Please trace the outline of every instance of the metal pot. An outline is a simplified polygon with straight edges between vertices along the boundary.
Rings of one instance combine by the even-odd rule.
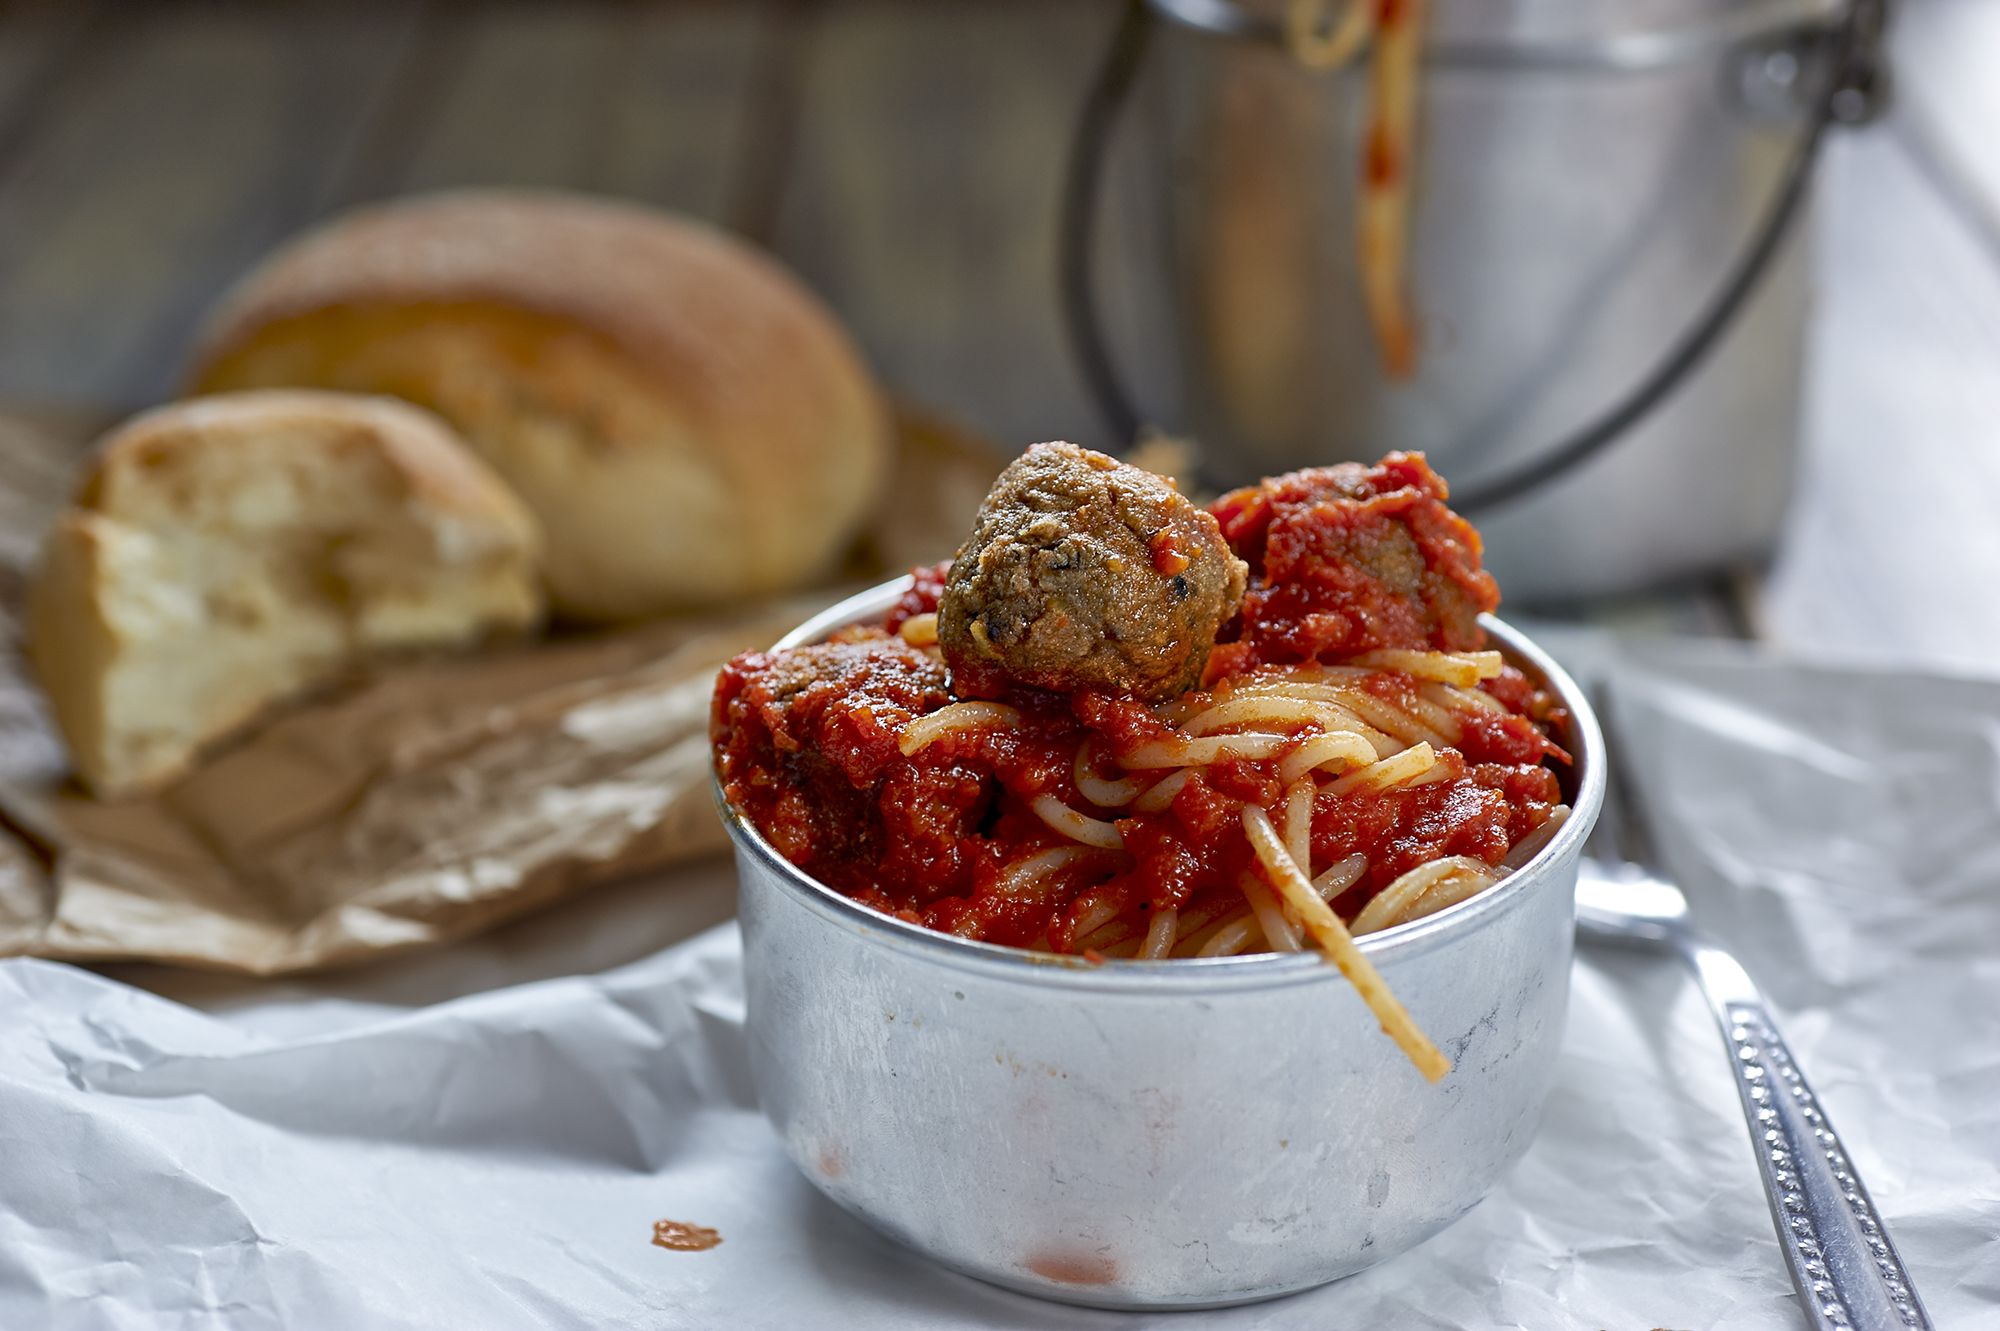
[[[1439,1085],[1428,1085],[1381,1032],[1347,982],[1316,955],[1090,964],[948,937],[876,912],[821,885],[780,857],[748,823],[723,807],[739,864],[751,1065],[763,1108],[799,1169],[834,1202],[917,1252],[992,1283],[1067,1302],[1119,1308],[1216,1306],[1253,1301],[1321,1284],[1406,1251],[1474,1205],[1529,1145],[1551,1083],[1565,1019],[1578,854],[1603,798],[1602,742],[1585,696],[1554,663],[1513,630],[1489,618],[1487,628],[1508,658],[1554,691],[1569,710],[1571,819],[1535,860],[1494,888],[1438,915],[1364,938],[1361,947],[1456,1067]],[[904,579],[856,597],[807,622],[780,645],[817,642],[842,625],[879,620],[908,583]]]
[[[1136,0],[1078,136],[1066,226],[1068,301],[1079,353],[1118,431],[1148,416],[1201,442],[1210,480],[1230,486],[1293,468],[1420,448],[1454,485],[1456,507],[1478,514],[1495,574],[1516,598],[1541,599],[1625,590],[1761,554],[1776,538],[1791,485],[1808,303],[1807,182],[1823,128],[1872,114],[1884,83],[1877,65],[1881,3],[1868,0],[1430,0],[1409,277],[1423,337],[1418,374],[1400,383],[1383,374],[1359,296],[1354,231],[1365,63],[1328,73],[1301,68],[1280,42],[1274,0]],[[1164,239],[1179,400],[1133,405],[1098,330],[1088,274],[1093,207],[1113,111],[1129,99]]]

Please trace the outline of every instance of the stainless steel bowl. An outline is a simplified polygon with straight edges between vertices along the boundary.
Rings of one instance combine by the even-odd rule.
[[[939,935],[854,903],[792,866],[724,805],[738,860],[752,1066],[763,1108],[798,1167],[832,1200],[906,1246],[979,1279],[1064,1302],[1119,1308],[1218,1306],[1258,1300],[1325,1283],[1406,1251],[1473,1206],[1529,1145],[1552,1079],[1565,1019],[1578,853],[1603,799],[1601,739],[1585,696],[1553,662],[1512,629],[1489,618],[1486,626],[1508,658],[1552,689],[1569,709],[1573,817],[1531,863],[1493,889],[1429,918],[1366,937],[1360,945],[1455,1067],[1439,1085],[1428,1085],[1378,1027],[1347,981],[1315,954],[1093,965]],[[906,586],[901,580],[852,598],[799,627],[782,645],[816,642],[843,625],[880,619]]]

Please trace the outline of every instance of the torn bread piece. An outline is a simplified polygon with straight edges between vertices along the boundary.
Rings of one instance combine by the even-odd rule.
[[[112,797],[158,787],[185,772],[203,748],[241,728],[274,704],[320,687],[379,654],[469,642],[534,626],[543,616],[538,528],[520,500],[434,415],[394,400],[308,391],[261,391],[217,396],[163,407],[129,421],[106,437],[72,503],[49,529],[28,598],[29,655],[82,780],[96,795]]]

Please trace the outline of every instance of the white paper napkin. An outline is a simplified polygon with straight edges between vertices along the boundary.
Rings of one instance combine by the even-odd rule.
[[[0,1328],[569,1328],[1526,1328],[1625,1331],[1790,1327],[1799,1323],[1718,1039],[1696,992],[1669,960],[1585,952],[1578,967],[1560,1080],[1531,1153],[1485,1203],[1421,1248],[1321,1291],[1218,1314],[1121,1315],[1068,1309],[981,1286],[891,1247],[819,1197],[787,1163],[756,1110],[745,1059],[737,938],[730,924],[612,969],[469,993],[511,978],[599,967],[717,910],[727,869],[709,864],[684,873],[667,909],[663,884],[617,889],[574,916],[364,974],[267,986],[122,971],[202,1003],[205,1013],[99,975],[45,962],[0,963]],[[1642,777],[1669,860],[1705,920],[1760,978],[1942,1328],[2000,1327],[2000,683],[1765,664],[1736,651],[1629,648],[1613,663],[1626,753]],[[724,1242],[708,1252],[669,1252],[648,1242],[662,1217],[717,1228]]]

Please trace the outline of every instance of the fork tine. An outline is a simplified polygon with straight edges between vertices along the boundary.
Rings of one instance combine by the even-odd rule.
[[[1601,861],[1655,865],[1650,826],[1618,731],[1611,688],[1601,676],[1586,686],[1586,693],[1597,716],[1604,743],[1606,759],[1606,791],[1600,818],[1586,841],[1585,854]]]

